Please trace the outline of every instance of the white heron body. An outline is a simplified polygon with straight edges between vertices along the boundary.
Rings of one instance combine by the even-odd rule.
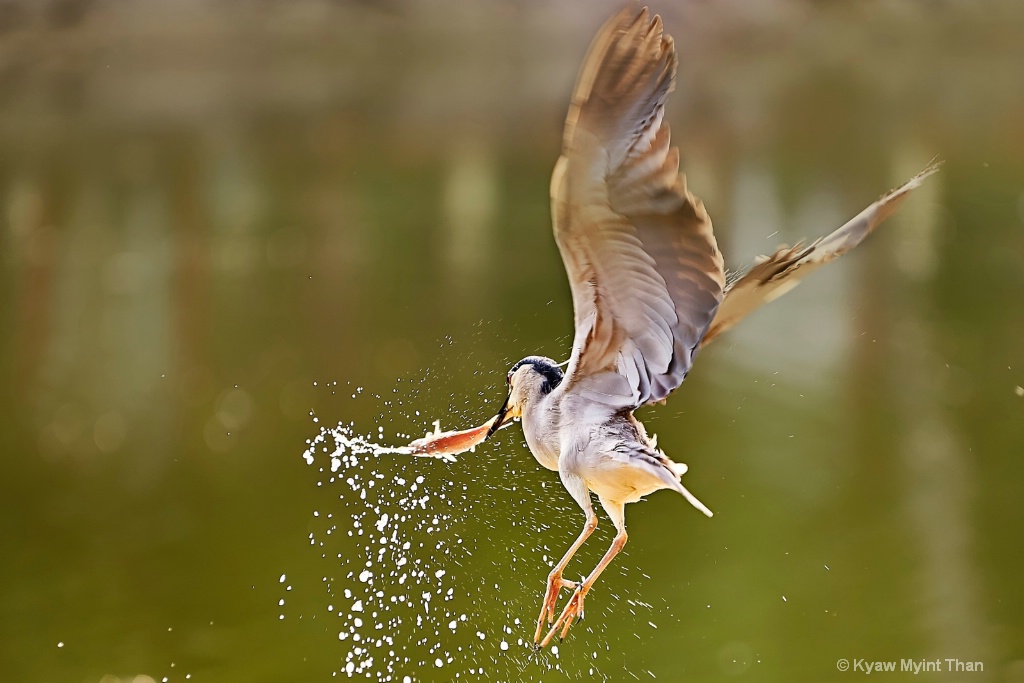
[[[628,413],[616,412],[605,405],[588,400],[577,395],[556,390],[545,395],[525,378],[517,386],[523,396],[521,422],[527,445],[539,464],[549,470],[558,471],[570,492],[580,489],[572,484],[579,479],[604,502],[619,505],[638,501],[644,496],[664,488],[681,489],[679,478],[686,470],[686,466],[672,461],[655,447],[640,422]],[[573,497],[583,504],[576,493]]]

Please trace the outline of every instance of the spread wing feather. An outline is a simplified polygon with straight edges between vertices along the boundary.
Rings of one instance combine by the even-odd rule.
[[[606,23],[592,43],[578,78],[566,122],[562,153],[552,177],[551,194],[555,237],[570,280],[575,314],[575,335],[572,355],[562,391],[573,391],[617,410],[663,399],[679,385],[692,365],[693,358],[721,300],[725,281],[723,264],[704,205],[688,191],[679,169],[679,151],[671,146],[669,126],[662,123],[665,99],[673,87],[677,58],[671,37],[663,35],[660,18],[628,7]]]
[[[736,324],[756,309],[791,290],[807,275],[822,265],[837,258],[855,247],[881,223],[895,212],[906,196],[939,168],[939,164],[932,164],[906,183],[885,195],[834,232],[806,246],[782,247],[770,256],[760,258],[757,263],[728,286],[725,297],[703,339],[703,346]]]

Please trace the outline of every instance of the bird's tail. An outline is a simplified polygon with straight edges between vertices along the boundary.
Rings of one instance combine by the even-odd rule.
[[[688,469],[687,465],[683,463],[671,462],[668,465],[669,469],[675,474],[675,478],[671,483],[673,488],[686,498],[693,506],[708,517],[712,517],[714,513],[699,500],[681,484],[680,478]]]

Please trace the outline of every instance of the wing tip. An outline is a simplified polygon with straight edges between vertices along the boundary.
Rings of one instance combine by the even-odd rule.
[[[657,102],[659,94],[664,95],[673,89],[678,58],[672,38],[664,32],[663,20],[660,15],[651,13],[647,7],[631,1],[624,8],[608,19],[595,36],[583,60],[571,100],[575,107],[584,109],[593,95],[600,92],[604,101],[603,108],[616,107],[609,103],[646,96]],[[632,68],[634,64],[646,65],[646,68]],[[579,115],[570,111],[570,120]]]
[[[937,158],[932,159],[925,168],[910,179],[899,186],[882,195],[879,201],[885,201],[893,199],[899,196],[901,197],[921,185],[923,181],[940,170],[944,164],[944,160]]]
[[[925,168],[903,184],[891,190],[878,199],[873,206],[876,212],[871,225],[872,229],[894,213],[909,193],[921,186],[926,179],[937,172],[944,164],[943,160],[934,158]]]

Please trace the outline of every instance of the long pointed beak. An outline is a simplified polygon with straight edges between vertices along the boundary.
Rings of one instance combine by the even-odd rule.
[[[509,411],[509,394],[505,400],[494,419],[485,439],[490,438],[500,429],[510,422],[513,418]]]

